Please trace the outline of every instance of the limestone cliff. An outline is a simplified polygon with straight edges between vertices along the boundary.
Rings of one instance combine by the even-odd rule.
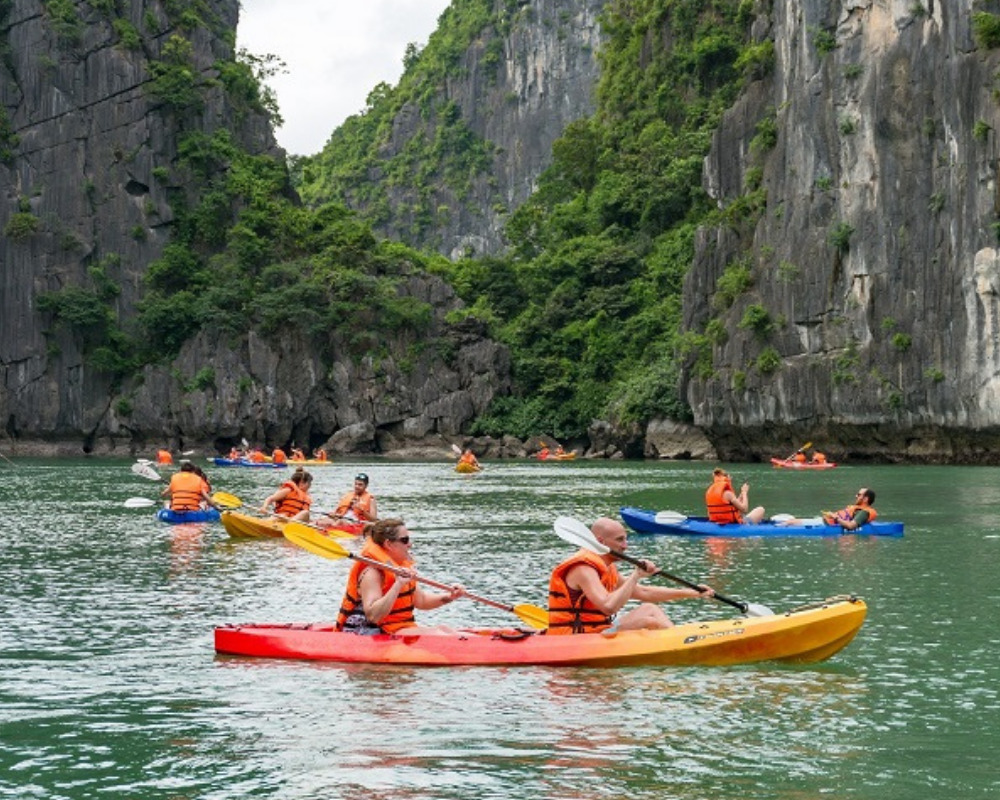
[[[338,198],[370,219],[381,234],[417,247],[436,250],[451,257],[496,254],[504,249],[503,227],[509,214],[529,197],[541,172],[551,163],[551,146],[570,122],[589,116],[595,109],[594,93],[599,73],[598,56],[601,37],[597,17],[607,0],[493,0],[490,22],[481,30],[428,100],[426,93],[402,105],[391,122],[391,132],[385,140],[365,144],[377,150],[368,172],[319,191],[319,199]],[[486,154],[471,165],[448,164],[427,175],[427,163],[417,163],[408,171],[393,166],[430,141],[436,149],[448,146],[447,138],[458,138],[443,129],[457,122]]]
[[[416,347],[403,336],[376,357],[353,357],[333,339],[321,346],[290,336],[276,343],[252,334],[235,339],[207,330],[188,342],[174,362],[146,367],[140,375],[113,375],[86,356],[86,316],[79,310],[76,330],[56,325],[40,304],[46,294],[101,283],[117,323],[126,329],[144,292],[144,276],[174,234],[173,203],[196,196],[203,184],[199,175],[179,167],[178,144],[183,133],[228,131],[234,143],[248,152],[281,158],[266,114],[235,102],[219,66],[232,62],[239,0],[209,0],[196,4],[135,0],[73,3],[69,0],[0,0],[0,324],[0,422],[12,443],[82,451],[126,450],[157,444],[226,443],[246,437],[270,446],[294,438],[301,445],[316,446],[340,431],[338,442],[369,449],[392,445],[392,437],[449,433],[480,412],[507,378],[506,350],[484,340],[478,330],[443,323],[443,316],[460,305],[442,281],[415,273],[400,289],[430,305],[436,315],[430,332],[440,349]],[[197,113],[181,107],[184,87],[197,89]]]
[[[973,15],[988,4],[934,0],[858,0],[832,4],[824,0],[776,0],[757,22],[758,39],[773,39],[775,57],[773,73],[750,87],[719,129],[703,175],[706,188],[729,214],[730,225],[701,231],[698,254],[685,288],[686,327],[704,332],[711,343],[711,366],[704,361],[688,370],[687,395],[696,419],[725,457],[765,456],[808,438],[836,456],[952,460],[995,460],[1000,440],[1000,290],[997,75],[1000,51],[985,49],[974,36]]]

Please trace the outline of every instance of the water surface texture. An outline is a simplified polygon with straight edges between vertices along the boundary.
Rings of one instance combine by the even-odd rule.
[[[514,798],[630,798],[634,800],[746,800],[980,798],[1000,796],[998,601],[1000,597],[1000,469],[845,465],[824,473],[795,473],[758,465],[727,464],[737,484],[749,479],[751,501],[775,512],[809,515],[846,504],[862,486],[875,489],[881,518],[905,521],[905,538],[733,540],[632,535],[629,548],[672,572],[778,611],[837,594],[856,593],[869,604],[869,618],[850,647],[820,665],[615,669],[366,667],[218,657],[213,652],[213,627],[226,623],[330,620],[337,612],[350,562],[325,560],[282,541],[232,541],[219,523],[172,527],[155,521],[151,509],[124,509],[127,497],[155,497],[162,486],[133,475],[126,460],[21,460],[0,466],[0,796],[12,798],[134,798],[144,800]],[[447,464],[368,461],[316,468],[316,505],[329,509],[359,471],[368,472],[382,515],[402,515],[412,529],[421,573],[505,602],[545,604],[548,570],[572,549],[552,533],[553,518],[566,513],[588,522],[625,504],[700,514],[713,463],[489,462],[478,476],[458,476]],[[215,486],[256,505],[281,481],[278,471],[209,468]],[[486,606],[458,601],[421,619],[457,625],[517,624],[517,619]],[[732,616],[729,606],[690,600],[666,607],[676,621]]]

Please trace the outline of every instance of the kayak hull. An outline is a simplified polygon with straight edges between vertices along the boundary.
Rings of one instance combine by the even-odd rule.
[[[170,524],[181,524],[220,521],[220,512],[213,508],[200,510],[186,511],[175,511],[163,508],[157,511],[157,518],[161,521]]]
[[[702,517],[690,517],[674,522],[658,522],[654,511],[630,507],[621,507],[620,514],[626,525],[640,533],[698,536],[737,537],[836,537],[848,534],[891,537],[902,537],[904,533],[904,523],[896,521],[876,522],[868,523],[853,531],[847,531],[839,526],[822,524],[786,525],[765,521],[758,525],[746,524],[722,524],[711,522]]]
[[[831,462],[824,462],[820,463],[808,462],[798,462],[790,460],[775,458],[771,458],[770,461],[775,468],[802,470],[825,470],[835,468],[838,464]]]
[[[266,461],[262,462],[256,462],[244,459],[233,459],[218,457],[214,457],[210,459],[216,466],[223,467],[243,467],[252,468],[281,469],[286,467],[287,465],[283,463],[274,463]]]
[[[223,526],[229,535],[234,538],[281,538],[287,521],[276,518],[262,518],[234,511],[224,511],[221,516]],[[355,535],[359,534],[363,526],[359,523],[343,523],[329,528],[346,532]]]
[[[374,664],[433,666],[495,666],[524,665],[612,667],[633,666],[721,666],[769,661],[811,663],[827,659],[851,642],[863,624],[868,608],[859,598],[841,596],[772,616],[732,618],[683,624],[667,630],[626,631],[610,635],[594,634],[547,636],[521,630],[465,630],[453,636],[401,634],[368,636],[333,631],[333,624],[262,624],[223,626],[215,630],[216,653],[243,656]]]
[[[473,474],[479,472],[482,468],[470,463],[461,462],[455,465],[455,471],[462,474]]]
[[[282,538],[282,531],[286,522],[271,518],[261,518],[233,511],[224,511],[221,516],[221,521],[227,533],[234,538]]]

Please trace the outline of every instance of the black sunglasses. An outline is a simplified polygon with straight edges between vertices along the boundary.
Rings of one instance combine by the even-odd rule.
[[[410,544],[410,535],[405,535],[393,539],[392,541],[400,542],[404,544]]]

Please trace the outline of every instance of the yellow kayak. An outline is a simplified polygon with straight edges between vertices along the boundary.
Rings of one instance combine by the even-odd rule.
[[[224,511],[221,516],[221,521],[225,529],[230,536],[236,538],[280,538],[286,522],[275,518],[261,518],[234,511]]]
[[[464,474],[469,474],[476,473],[482,470],[482,467],[465,462],[459,462],[455,467],[456,472]]]

